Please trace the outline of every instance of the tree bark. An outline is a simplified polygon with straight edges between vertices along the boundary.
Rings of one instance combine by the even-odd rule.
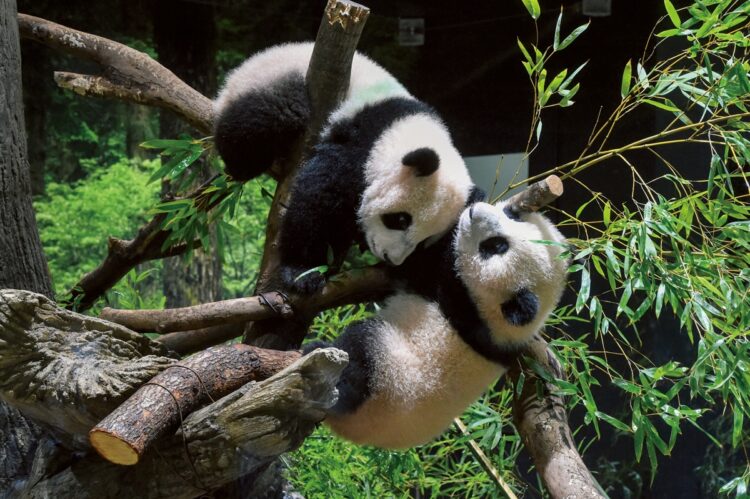
[[[42,195],[46,189],[44,180],[46,156],[47,110],[51,103],[49,74],[51,70],[47,49],[37,44],[26,42],[22,42],[22,65],[24,112],[28,150],[28,159],[30,167],[31,190],[33,195]]]
[[[31,201],[31,188],[26,146],[22,100],[21,60],[15,0],[0,0],[0,287],[15,287],[33,290],[50,297],[54,295],[38,233]],[[0,496],[5,496],[21,486],[31,472],[33,454],[37,446],[40,430],[13,408],[0,401],[0,435],[4,436],[0,442]]]
[[[196,3],[185,9],[183,2],[176,0],[161,0],[154,3],[154,36],[159,61],[174,72],[179,78],[204,95],[213,95],[216,91],[215,47],[216,36],[213,4]],[[170,308],[188,306],[220,300],[222,295],[221,262],[215,243],[211,247],[197,249],[188,261],[181,257],[172,257],[164,260],[163,277],[166,306]],[[191,134],[195,131],[171,112],[161,112],[159,137],[166,138],[177,138],[182,134]],[[202,159],[192,168],[199,168],[198,184],[212,176],[207,162]],[[211,230],[210,241],[216,243],[215,232]],[[164,195],[170,195],[170,187],[165,184]]]
[[[247,474],[260,473],[280,454],[298,447],[313,430],[335,400],[335,384],[346,363],[346,354],[334,349],[317,350],[263,382],[250,383],[185,418],[176,435],[162,439],[134,466],[122,467],[107,462],[90,452],[88,432],[99,421],[114,410],[142,385],[164,369],[175,364],[177,360],[165,356],[163,347],[119,325],[62,309],[41,295],[19,290],[1,290],[0,295],[0,392],[1,397],[42,423],[56,435],[60,444],[51,446],[43,442],[35,456],[33,480],[23,481],[22,476],[8,473],[2,478],[20,478],[14,485],[21,497],[56,497],[99,498],[115,497],[166,498],[196,497]],[[72,449],[87,452],[73,459]],[[4,471],[2,457],[0,453],[0,471]],[[6,444],[2,450],[15,450]]]
[[[0,288],[20,288],[32,290],[52,297],[53,293],[46,262],[42,249],[31,200],[30,174],[27,158],[25,130],[22,101],[21,63],[15,0],[2,0],[0,6]]]

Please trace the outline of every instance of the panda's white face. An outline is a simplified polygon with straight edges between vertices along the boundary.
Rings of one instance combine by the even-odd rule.
[[[379,259],[399,266],[414,250],[419,243],[431,237],[445,233],[454,223],[464,206],[472,185],[464,162],[455,148],[445,127],[432,116],[417,114],[396,121],[374,144],[365,166],[365,188],[358,211],[359,224],[365,235],[369,248]]]
[[[494,338],[499,344],[522,343],[528,341],[534,333],[542,327],[544,321],[560,299],[566,280],[567,262],[559,257],[564,248],[559,245],[542,244],[536,241],[551,241],[562,244],[565,239],[549,220],[537,213],[517,213],[504,201],[495,206],[484,203],[476,203],[463,211],[460,218],[454,243],[456,258],[456,270],[467,287],[483,319],[491,329]]]

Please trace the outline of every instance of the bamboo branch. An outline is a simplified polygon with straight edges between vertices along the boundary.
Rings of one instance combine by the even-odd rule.
[[[211,133],[213,116],[211,100],[196,91],[163,66],[144,53],[108,39],[66,27],[47,20],[24,14],[18,14],[19,31],[22,38],[30,39],[71,55],[99,63],[104,70],[100,76],[83,75],[68,73],[56,73],[55,80],[62,88],[69,88],[82,95],[115,98],[170,110],[205,134]]]

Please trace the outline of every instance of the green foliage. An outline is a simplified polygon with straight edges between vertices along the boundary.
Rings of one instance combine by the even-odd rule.
[[[223,278],[224,296],[228,298],[249,296],[254,288],[263,251],[267,215],[269,210],[275,183],[271,178],[265,177],[244,184],[237,208],[232,217],[228,218],[224,226],[223,263]]]
[[[156,162],[150,161],[142,162],[123,160],[102,169],[98,169],[85,180],[70,184],[50,183],[46,195],[34,203],[41,237],[58,298],[62,298],[83,275],[96,267],[106,255],[108,234],[119,238],[132,237],[138,227],[145,222],[148,209],[158,200],[158,185],[148,185],[148,177],[156,167]]]
[[[616,206],[598,191],[573,214],[564,214],[586,237],[572,240],[570,255],[576,262],[569,271],[580,275],[576,304],[557,311],[561,319],[588,321],[591,333],[575,339],[565,335],[551,343],[569,372],[570,381],[557,381],[558,389],[569,397],[570,405],[584,408],[584,421],[600,435],[600,422],[613,427],[620,435],[632,439],[635,460],[646,458],[653,480],[660,455],[670,455],[685,424],[700,428],[701,417],[709,411],[730,413],[709,437],[725,453],[737,448],[743,457],[750,414],[750,309],[747,305],[750,284],[750,209],[746,166],[750,160],[750,87],[747,31],[750,26],[750,2],[735,0],[699,0],[679,10],[668,0],[663,0],[669,29],[658,31],[654,44],[671,37],[684,48],[671,57],[654,62],[648,58],[628,61],[621,76],[621,101],[608,119],[599,122],[580,157],[528,180],[536,180],[553,172],[586,186],[583,172],[608,160],[617,160],[631,171],[637,191],[628,206]],[[639,322],[647,316],[659,317],[669,313],[677,319],[685,342],[695,345],[698,356],[686,366],[675,361],[657,362],[638,350],[642,340]],[[659,133],[613,148],[607,142],[624,117],[641,107],[650,107],[670,118],[666,127]],[[704,145],[710,158],[701,179],[689,180],[659,150],[686,144]],[[540,130],[547,86],[545,66],[550,49],[541,51],[532,45],[534,56],[519,42],[535,94],[535,122],[531,130]],[[734,476],[714,472],[715,492],[746,496],[750,466],[746,457],[733,464]],[[604,379],[627,400],[628,414],[606,414],[598,408],[596,394]],[[662,162],[666,173],[655,179],[644,179],[633,151],[648,151]],[[608,288],[593,294],[591,274],[601,277]]]

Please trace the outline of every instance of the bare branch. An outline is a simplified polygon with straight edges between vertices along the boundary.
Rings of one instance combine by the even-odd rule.
[[[537,211],[555,200],[563,194],[563,187],[561,179],[555,175],[551,175],[546,178],[530,185],[524,190],[516,194],[508,199],[509,204],[513,205],[520,211]]]
[[[141,387],[121,405],[95,426],[89,433],[91,444],[102,457],[116,464],[132,465],[137,463],[150,444],[170,431],[175,429],[181,418],[208,402],[223,397],[249,382],[266,379],[282,370],[301,357],[301,353],[296,351],[283,352],[263,349],[242,344],[210,348],[183,361],[168,367]]]
[[[78,75],[69,73],[56,73],[55,78],[58,85],[84,95],[121,99],[171,110],[204,134],[211,134],[213,117],[211,100],[201,94],[182,81],[170,71],[144,53],[108,39],[73,29],[33,16],[18,14],[19,30],[21,37],[33,40],[75,56],[97,62],[104,68],[101,76]]]
[[[509,371],[510,386],[516,387],[522,371],[525,378],[521,394],[515,394],[513,412],[514,423],[522,438],[546,487],[553,498],[602,498],[607,497],[586,466],[577,450],[567,419],[564,401],[561,396],[557,395],[552,384],[544,382],[528,367],[520,362]],[[529,350],[530,356],[556,378],[565,379],[562,367],[549,349],[547,342],[540,338],[533,341]],[[537,383],[543,383],[544,387],[542,397],[537,390]]]
[[[101,314],[101,318],[123,325],[135,331],[148,331],[167,332],[193,330],[215,326],[228,325],[262,320],[274,317],[290,318],[295,312],[313,316],[321,311],[342,305],[376,300],[382,297],[392,286],[386,270],[382,265],[356,270],[341,274],[330,280],[322,290],[310,296],[299,297],[294,295],[288,298],[279,292],[269,292],[254,297],[234,299],[187,307],[163,310],[124,310],[105,308]],[[217,341],[223,341],[226,330],[222,329],[214,330],[217,335]]]

